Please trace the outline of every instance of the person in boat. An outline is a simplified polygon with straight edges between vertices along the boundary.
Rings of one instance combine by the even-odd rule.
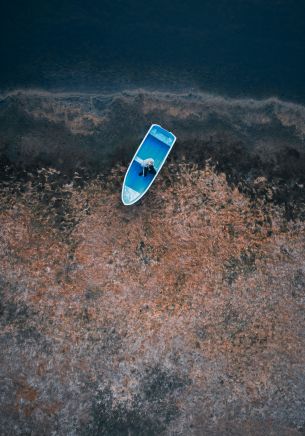
[[[138,174],[141,176],[147,177],[147,174],[151,174],[155,175],[156,173],[156,171],[154,167],[154,159],[150,158],[143,160],[142,165],[142,171]]]

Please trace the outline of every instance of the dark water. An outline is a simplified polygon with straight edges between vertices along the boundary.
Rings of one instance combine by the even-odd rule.
[[[104,90],[142,86],[161,89],[182,89],[195,87],[207,92],[233,96],[277,97],[300,102],[305,102],[305,3],[301,0],[213,0],[168,2],[153,0],[147,2],[114,0],[110,1],[56,0],[51,2],[30,0],[26,2],[17,1],[7,2],[1,12],[0,25],[0,54],[1,58],[0,89],[27,88],[33,87],[66,90]]]

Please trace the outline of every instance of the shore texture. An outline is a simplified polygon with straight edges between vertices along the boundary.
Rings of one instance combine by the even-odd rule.
[[[305,430],[305,345],[304,319],[305,299],[304,107],[276,100],[232,100],[206,95],[138,92],[98,96],[16,93],[2,98],[0,107],[1,135],[0,222],[0,380],[0,433],[4,435],[254,435],[302,435]],[[127,163],[152,119],[178,134],[175,149],[149,193],[134,207],[124,207],[119,198]]]
[[[43,170],[20,188],[16,180],[2,189],[0,221],[1,225],[1,433],[6,434],[191,434],[301,434],[304,429],[305,404],[304,267],[304,223],[298,219],[287,221],[283,208],[272,203],[273,190],[263,177],[255,181],[255,189],[266,194],[253,200],[229,185],[224,174],[218,173],[210,166],[200,169],[192,164],[168,164],[143,203],[129,209],[120,204],[119,188],[125,168],[117,168],[105,179],[95,179],[81,183],[78,175],[68,184],[57,184],[60,173],[49,168]]]

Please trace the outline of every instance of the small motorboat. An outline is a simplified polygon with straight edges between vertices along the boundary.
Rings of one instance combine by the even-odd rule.
[[[176,140],[175,135],[156,124],[153,124],[149,129],[137,150],[129,166],[124,179],[122,190],[122,201],[124,205],[131,205],[135,203],[143,197],[150,187],[160,171]]]

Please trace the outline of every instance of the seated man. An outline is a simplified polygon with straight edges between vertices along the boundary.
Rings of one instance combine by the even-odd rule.
[[[151,174],[155,175],[156,173],[156,171],[154,167],[154,161],[152,158],[148,158],[148,159],[143,160],[142,164],[143,170],[138,174],[141,176],[147,177],[147,174]]]

